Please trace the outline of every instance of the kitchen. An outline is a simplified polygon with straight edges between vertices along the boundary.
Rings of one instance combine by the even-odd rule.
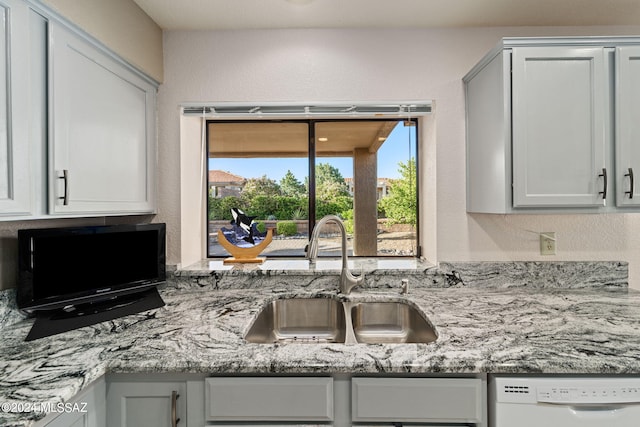
[[[138,38],[118,42],[123,19],[104,20],[107,13],[97,14],[98,3],[84,6],[50,2],[51,6],[93,34],[103,34],[111,22],[114,28],[108,36],[97,36],[161,83],[158,93],[158,213],[154,220],[168,224],[168,264],[186,266],[201,259],[201,198],[197,190],[201,177],[191,165],[198,162],[198,148],[181,139],[183,134],[200,134],[200,125],[180,116],[178,106],[186,102],[317,102],[400,100],[433,100],[434,114],[423,119],[421,161],[424,166],[422,206],[424,255],[432,263],[447,261],[628,261],[630,288],[637,288],[639,239],[637,214],[557,215],[503,215],[467,214],[465,204],[465,110],[463,76],[504,36],[575,36],[640,35],[640,27],[593,20],[574,27],[572,22],[523,21],[523,25],[507,18],[498,26],[442,28],[357,28],[200,31],[167,30],[158,39],[159,27],[152,31],[155,40],[137,47],[144,55],[127,53],[137,45]],[[90,219],[2,222],[2,288],[13,288],[15,256],[11,248],[15,230],[25,227],[110,222],[106,219]],[[555,231],[558,242],[557,256],[540,256],[538,232]],[[556,18],[560,15],[554,10],[548,16]],[[610,14],[601,12],[601,20]]]

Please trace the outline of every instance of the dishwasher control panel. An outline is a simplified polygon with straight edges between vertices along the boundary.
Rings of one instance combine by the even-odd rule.
[[[567,386],[560,386],[556,387],[541,387],[537,388],[537,402],[558,403],[589,404],[596,403],[631,403],[640,402],[640,386],[632,387],[624,387],[612,386],[608,387],[586,386],[573,387]]]
[[[640,403],[640,378],[631,378],[627,377],[621,378],[604,377],[600,378],[545,377],[512,378],[496,378],[496,398],[498,402],[509,403],[542,403],[580,405],[587,405],[617,403]]]

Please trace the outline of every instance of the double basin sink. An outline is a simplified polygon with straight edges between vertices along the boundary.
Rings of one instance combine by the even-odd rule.
[[[433,325],[422,311],[407,301],[344,301],[329,297],[312,297],[306,298],[294,297],[276,299],[267,304],[259,313],[245,336],[246,341],[253,343],[364,343],[370,344],[397,343],[427,343],[435,341],[438,335]]]

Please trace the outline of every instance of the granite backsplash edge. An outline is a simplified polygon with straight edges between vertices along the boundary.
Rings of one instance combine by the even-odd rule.
[[[399,287],[402,279],[409,280],[409,287],[468,288],[512,288],[523,287],[539,289],[551,288],[576,289],[594,288],[623,290],[628,288],[628,263],[623,261],[515,261],[485,262],[441,262],[438,267],[423,269],[417,272],[397,271],[383,271],[365,272],[366,282],[365,289],[390,289]],[[197,273],[192,276],[183,272],[175,274],[176,266],[167,266],[167,286],[182,288],[195,287],[215,289],[270,289],[274,291],[291,289],[292,285],[299,289],[329,289],[336,286],[337,275],[332,273],[309,275],[296,274],[295,271],[276,274],[242,274],[213,271],[208,274]],[[0,291],[0,328],[22,320],[26,317],[16,307],[16,292],[14,288]]]
[[[514,287],[580,289],[584,288],[621,289],[628,288],[628,262],[622,261],[566,261],[562,262],[540,261],[505,261],[503,262],[441,262],[438,269],[452,283],[458,281],[469,287],[513,288]]]

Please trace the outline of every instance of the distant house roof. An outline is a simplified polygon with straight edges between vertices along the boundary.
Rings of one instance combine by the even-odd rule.
[[[208,176],[209,183],[243,183],[247,180],[245,178],[225,171],[219,170],[210,170]]]

